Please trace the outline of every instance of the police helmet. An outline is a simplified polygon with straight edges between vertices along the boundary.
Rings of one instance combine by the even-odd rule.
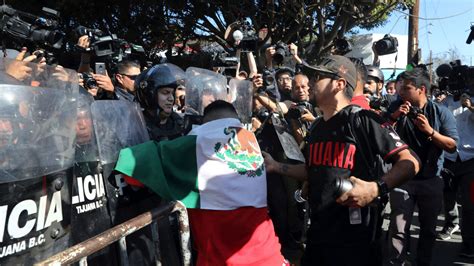
[[[185,73],[182,69],[177,66],[173,64],[167,63],[156,65],[142,72],[136,79],[134,84],[137,94],[137,98],[140,104],[143,108],[148,109],[155,110],[159,108],[158,105],[157,93],[159,89],[167,87],[175,89],[180,85],[184,83]]]
[[[375,78],[379,80],[379,82],[384,82],[384,76],[382,72],[378,67],[374,66],[367,66],[367,76]]]

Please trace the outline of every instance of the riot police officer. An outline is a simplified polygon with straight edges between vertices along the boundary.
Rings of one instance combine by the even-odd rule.
[[[135,81],[135,85],[138,100],[142,108],[150,138],[157,141],[173,139],[182,135],[183,129],[183,119],[179,114],[173,111],[175,90],[184,80],[185,74],[183,70],[172,64],[166,63],[156,65],[140,74]]]

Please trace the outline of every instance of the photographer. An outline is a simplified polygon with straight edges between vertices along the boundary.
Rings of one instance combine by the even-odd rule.
[[[292,130],[292,134],[298,144],[302,143],[312,122],[315,120],[317,115],[313,108],[312,104],[309,103],[309,80],[307,76],[303,74],[297,74],[293,81],[293,86],[291,94],[292,96],[292,103],[288,106],[288,113],[286,114],[286,118],[289,123],[290,129]]]
[[[384,126],[384,121],[378,116],[369,111],[361,110],[357,111],[361,125],[354,128],[352,124],[354,106],[350,105],[353,89],[356,85],[356,70],[352,62],[342,56],[334,55],[324,59],[317,65],[304,66],[303,70],[310,78],[311,102],[317,102],[324,116],[315,121],[306,146],[306,164],[292,165],[277,162],[268,154],[264,154],[267,172],[274,172],[300,180],[309,180],[309,203],[311,210],[311,223],[308,233],[306,248],[301,265],[381,265],[381,248],[374,237],[381,228],[377,226],[376,218],[379,214],[376,208],[371,209],[368,204],[378,197],[386,194],[391,189],[406,181],[418,172],[419,164],[406,145],[400,141],[396,133],[390,127]],[[364,158],[369,154],[369,148],[371,152],[380,155],[386,160],[393,163],[392,169],[380,178],[371,175]],[[371,137],[370,144],[355,138],[354,132],[358,135],[363,133]],[[351,185],[352,189],[342,190],[336,185],[337,181]]]
[[[79,79],[80,86],[84,87],[96,100],[116,99],[114,91],[114,86],[111,80],[106,71],[105,75],[95,73],[97,74],[93,74],[90,67],[91,53],[81,53],[81,61],[78,69],[78,73],[81,73]],[[86,35],[79,37],[77,45],[83,49],[87,49],[90,44],[89,37]]]
[[[443,153],[455,151],[458,138],[454,117],[448,109],[435,103],[428,99],[427,92],[430,88],[429,76],[427,72],[419,67],[409,71],[403,72],[400,77],[402,82],[399,93],[403,103],[391,117],[397,119],[396,130],[400,137],[420,158],[422,165],[420,172],[411,180],[401,186],[401,189],[407,191],[409,195],[396,191],[390,193],[391,212],[389,232],[391,242],[389,247],[391,262],[397,264],[408,261],[409,230],[413,215],[415,204],[419,207],[420,235],[417,250],[417,265],[430,265],[432,257],[432,252],[435,241],[437,217],[441,209],[443,190],[443,182],[440,176],[443,163]]]
[[[125,60],[117,64],[117,72],[115,75],[115,79],[116,83],[115,88],[115,93],[118,99],[132,102],[136,101],[134,82],[136,78],[141,72],[139,63],[132,61]]]
[[[444,193],[445,223],[442,231],[438,234],[438,238],[444,240],[450,239],[452,234],[459,229],[459,216],[456,202],[458,193],[460,201],[462,205],[461,220],[461,233],[463,245],[460,255],[467,258],[474,258],[474,157],[474,137],[471,135],[474,130],[474,79],[469,77],[468,80],[467,88],[459,92],[461,96],[459,94],[453,95],[447,91],[441,90],[447,95],[443,103],[454,115],[459,135],[459,139],[456,152],[450,153],[445,153],[444,171],[445,185]]]

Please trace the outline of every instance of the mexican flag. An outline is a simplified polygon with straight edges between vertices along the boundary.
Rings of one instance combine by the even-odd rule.
[[[237,119],[219,119],[205,124],[196,128],[187,135],[171,141],[149,142],[122,150],[115,169],[133,178],[137,179],[166,200],[181,200],[188,209],[188,213],[193,241],[197,256],[197,266],[225,265],[232,266],[288,265],[281,254],[280,245],[267,209],[266,177],[263,158],[254,134],[246,130]]]
[[[170,200],[181,200],[187,208],[214,210],[231,210],[245,206],[258,207],[266,207],[266,177],[262,155],[254,134],[243,128],[239,120],[230,118],[215,120],[207,123],[194,129],[186,136],[170,141],[163,141],[159,143],[152,141],[121,150],[115,170],[137,179],[163,198]]]

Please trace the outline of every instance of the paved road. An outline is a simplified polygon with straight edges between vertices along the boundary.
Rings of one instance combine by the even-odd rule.
[[[474,259],[468,259],[459,257],[458,254],[461,248],[461,236],[459,231],[453,235],[452,239],[445,241],[437,240],[434,248],[434,252],[433,265],[436,266],[459,265],[470,265],[474,266]],[[416,256],[416,249],[417,241],[419,236],[419,232],[418,213],[415,213],[415,216],[413,220],[413,223],[410,229],[412,237],[411,250],[412,254]],[[437,230],[441,231],[443,225],[444,217],[441,214],[438,218],[438,226]],[[388,228],[389,221],[386,219],[384,220],[383,229],[386,231]]]

